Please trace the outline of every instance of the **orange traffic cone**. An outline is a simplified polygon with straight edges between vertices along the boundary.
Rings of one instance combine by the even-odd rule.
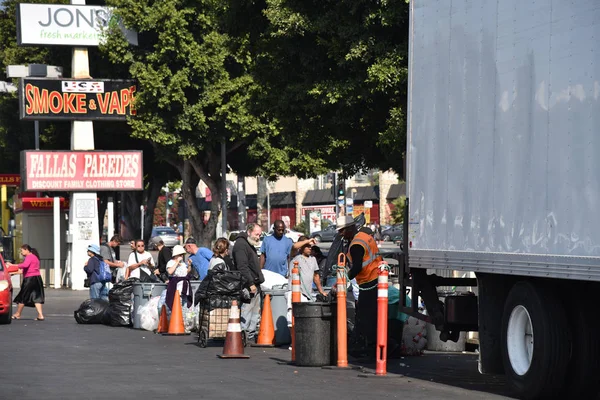
[[[183,317],[182,311],[181,302],[179,291],[176,291],[173,302],[173,306],[171,312],[171,317],[169,322],[168,333],[161,333],[164,335],[185,335],[190,334],[185,332]]]
[[[167,333],[169,328],[169,323],[166,309],[166,305],[163,304],[162,309],[161,307],[161,312],[159,320],[158,328],[156,333]]]
[[[218,357],[223,359],[232,358],[242,358],[246,359],[250,357],[244,354],[244,347],[242,337],[240,319],[240,312],[236,300],[233,300],[232,303],[226,336],[223,350],[223,354],[218,355]]]
[[[275,341],[275,336],[271,305],[270,295],[266,293],[261,317],[259,334],[257,339],[257,343],[251,345],[254,347],[274,347]]]

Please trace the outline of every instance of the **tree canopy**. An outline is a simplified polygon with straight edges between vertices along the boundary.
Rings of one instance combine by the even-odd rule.
[[[221,199],[220,147],[226,142],[227,163],[234,171],[246,176],[258,174],[272,179],[281,175],[314,176],[333,169],[348,175],[367,168],[394,169],[401,174],[406,138],[406,98],[408,35],[408,5],[406,1],[328,0],[107,0],[125,26],[138,32],[140,46],[129,46],[116,28],[101,49],[89,49],[93,61],[92,75],[99,78],[134,78],[139,82],[135,101],[137,115],[124,124],[96,128],[97,148],[125,148],[142,140],[149,165],[146,171],[157,187],[169,168],[159,167],[161,162],[169,164],[179,176],[167,173],[171,180],[182,179],[181,193],[187,204],[193,233],[205,245],[214,237]],[[0,58],[4,64],[34,62],[63,65],[67,76],[70,64],[70,49],[61,47],[41,48],[16,48],[14,10],[18,0],[6,0],[0,14]],[[43,145],[64,149],[69,137],[67,124],[46,124],[43,133]],[[23,123],[14,118],[7,122],[0,122],[0,151],[11,151],[8,146],[23,128]],[[212,192],[211,215],[206,222],[196,203],[196,188],[199,180],[204,181]],[[0,115],[15,113],[16,102],[14,96],[0,100]],[[158,197],[160,190],[155,187],[146,191],[146,198]],[[16,147],[29,145],[17,142]]]
[[[118,30],[114,31],[104,49],[114,62],[128,66],[129,73],[140,82],[136,100],[137,116],[129,121],[135,137],[153,141],[170,163],[177,167],[183,179],[182,194],[189,207],[193,231],[205,244],[213,237],[220,208],[220,142],[227,142],[227,162],[235,171],[244,175],[260,174],[271,178],[280,175],[313,176],[331,169],[342,169],[348,174],[369,167],[394,168],[401,171],[405,136],[405,118],[408,36],[408,8],[405,2],[271,0],[253,1],[108,0],[108,4],[115,7],[125,26],[139,32],[139,47],[128,46]],[[212,192],[211,218],[205,222],[195,203],[195,188],[201,178]]]

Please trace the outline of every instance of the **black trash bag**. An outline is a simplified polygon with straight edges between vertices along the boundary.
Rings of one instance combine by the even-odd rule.
[[[219,269],[210,269],[205,277],[201,282],[195,294],[196,304],[202,299],[205,299],[212,295],[240,296],[244,286],[243,285],[244,280],[242,274],[238,271],[230,271]]]
[[[214,295],[209,298],[202,300],[202,307],[207,308],[211,311],[215,309],[224,308],[231,308],[231,303],[235,298],[229,296],[223,295]]]
[[[156,275],[153,273],[149,274],[144,271],[145,270],[140,270],[140,277],[139,281],[143,283],[157,283],[161,282],[160,278]]]
[[[103,299],[89,299],[80,304],[79,309],[74,311],[74,317],[78,324],[101,324],[109,308],[109,302]]]
[[[133,284],[141,281],[136,278],[131,278],[127,280],[114,285],[112,289],[109,292],[109,318],[102,322],[112,326],[132,326],[131,312],[133,301]]]

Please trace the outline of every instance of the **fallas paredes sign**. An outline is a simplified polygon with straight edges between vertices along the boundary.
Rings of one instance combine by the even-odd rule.
[[[126,120],[127,116],[135,115],[134,102],[136,87],[134,80],[67,80],[22,78],[20,84],[19,92],[20,100],[20,118],[26,120]]]

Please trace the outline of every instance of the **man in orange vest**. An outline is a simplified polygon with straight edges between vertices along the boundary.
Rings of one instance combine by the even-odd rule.
[[[357,332],[365,338],[369,347],[376,343],[377,327],[377,292],[378,268],[383,259],[377,254],[379,250],[373,236],[373,232],[367,227],[362,228],[358,232],[354,219],[349,216],[342,217],[337,229],[350,243],[347,257],[349,264],[348,278],[351,280],[355,278],[360,290],[356,311],[356,326]]]

